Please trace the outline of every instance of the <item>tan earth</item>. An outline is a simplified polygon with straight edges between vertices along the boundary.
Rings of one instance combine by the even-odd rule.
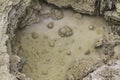
[[[119,80],[120,78],[120,0],[0,0],[0,80]]]
[[[108,26],[107,22],[103,19],[101,17],[97,17],[83,16],[80,14],[78,14],[82,16],[81,19],[76,17],[76,13],[71,10],[62,10],[64,14],[64,15],[63,19],[58,20],[54,20],[51,18],[42,18],[40,22],[27,27],[21,32],[16,35],[18,36],[16,36],[20,44],[16,44],[19,45],[20,45],[20,50],[18,51],[18,55],[23,58],[26,59],[26,63],[22,71],[34,80],[66,80],[66,75],[69,74],[68,71],[68,69],[73,62],[80,59],[88,58],[89,64],[89,62],[93,64],[90,65],[83,65],[87,63],[82,63],[81,69],[82,68],[84,71],[84,66],[89,67],[90,67],[94,64],[102,61],[102,58],[100,58],[100,54],[99,53],[95,51],[94,47],[96,40],[101,39],[104,34],[104,30],[103,30],[105,26]],[[48,13],[50,9],[50,7],[48,8],[45,4],[45,8],[43,11],[48,9]],[[54,26],[52,29],[49,29],[48,24],[50,27],[53,26],[53,25],[49,23],[54,23]],[[59,31],[66,26],[68,27],[64,29],[60,32]],[[69,31],[72,31],[72,35],[66,33],[69,33]],[[65,37],[60,37],[62,36],[58,33],[60,33],[64,36],[67,36]],[[77,73],[80,74],[84,74],[81,72]],[[92,57],[95,60],[91,60]],[[87,61],[88,60],[84,61],[87,62]],[[78,74],[76,73],[75,73],[76,75]]]

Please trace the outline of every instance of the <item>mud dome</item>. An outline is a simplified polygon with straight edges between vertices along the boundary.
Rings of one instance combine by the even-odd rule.
[[[0,37],[0,80],[58,80],[97,80],[95,79],[102,80],[120,80],[120,55],[119,51],[120,45],[120,28],[119,24],[120,18],[119,19],[120,10],[119,12],[120,6],[120,1],[118,0],[110,1],[112,0],[103,0],[99,1],[93,0],[83,0],[79,1],[75,0],[47,0],[43,1],[37,0],[5,0],[7,1],[2,0],[0,3],[0,18],[1,16],[0,29],[1,32]]]

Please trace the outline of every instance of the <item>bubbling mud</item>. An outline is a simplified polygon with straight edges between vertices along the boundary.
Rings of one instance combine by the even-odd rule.
[[[98,16],[89,16],[80,14],[68,9],[58,9],[54,8],[51,6],[43,5],[44,10],[41,10],[42,15],[40,17],[40,22],[38,23],[27,26],[25,29],[17,33],[16,38],[15,46],[14,48],[19,46],[17,53],[19,56],[25,59],[25,64],[23,67],[22,71],[34,80],[73,80],[82,79],[84,75],[85,74],[86,76],[87,72],[83,73],[84,69],[90,67],[99,62],[102,62],[102,58],[101,58],[99,53],[94,49],[95,42],[99,39],[103,37],[105,33],[104,28],[106,26],[108,26],[108,23],[102,18]],[[97,47],[99,47],[101,43],[97,43]],[[76,76],[73,77],[71,74],[74,73]],[[80,61],[82,66],[80,66],[79,62]],[[77,65],[76,69],[74,69],[75,67]],[[86,62],[89,61],[88,63]],[[73,65],[75,66],[71,66],[72,65]]]

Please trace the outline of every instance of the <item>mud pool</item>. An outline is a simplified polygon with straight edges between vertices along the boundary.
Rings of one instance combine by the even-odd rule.
[[[45,14],[44,16],[42,15],[40,15],[40,22],[38,23],[27,26],[25,29],[17,33],[16,38],[17,39],[16,43],[16,47],[18,46],[20,47],[17,54],[22,58],[24,58],[26,62],[22,70],[22,71],[34,80],[66,80],[66,74],[69,67],[74,61],[78,59],[88,58],[95,58],[97,61],[97,58],[101,58],[99,57],[99,53],[97,53],[93,47],[94,47],[96,41],[105,35],[104,27],[109,25],[107,23],[103,18],[99,17],[98,17],[83,15],[80,14],[68,9],[62,10],[63,14],[64,14],[62,19],[57,20],[53,19],[47,15],[46,14],[47,13],[49,13],[51,9],[51,7],[46,7],[45,5],[44,9],[41,10],[41,13]],[[59,33],[59,31],[60,29],[65,27],[65,26],[69,27],[69,29],[63,30],[63,32],[67,30],[73,32],[68,36],[66,36],[62,37]]]

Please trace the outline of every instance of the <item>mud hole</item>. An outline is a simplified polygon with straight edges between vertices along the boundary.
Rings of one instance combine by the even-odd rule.
[[[109,59],[115,58],[119,59],[119,54],[118,47],[115,48],[117,54],[111,58],[111,55],[106,53],[107,54],[104,54],[105,50],[110,51],[112,50],[102,48],[101,49],[102,42],[97,42],[100,40],[105,38],[103,38],[107,33],[108,35],[108,30],[106,26],[110,26],[102,17],[98,16],[93,16],[83,15],[74,11],[70,9],[60,9],[53,7],[55,6],[43,4],[42,7],[41,13],[39,16],[40,20],[38,23],[27,26],[24,30],[18,30],[14,39],[13,40],[13,48],[14,54],[16,54],[22,58],[24,62],[19,65],[20,69],[20,71],[26,74],[34,80],[84,80],[82,79],[88,80],[92,80],[92,79],[89,74],[104,64],[106,64]],[[115,52],[108,52],[112,54]],[[108,48],[109,45],[106,44]],[[112,49],[113,51],[113,46]],[[96,80],[98,79],[93,79]],[[104,79],[99,79],[102,80]]]

